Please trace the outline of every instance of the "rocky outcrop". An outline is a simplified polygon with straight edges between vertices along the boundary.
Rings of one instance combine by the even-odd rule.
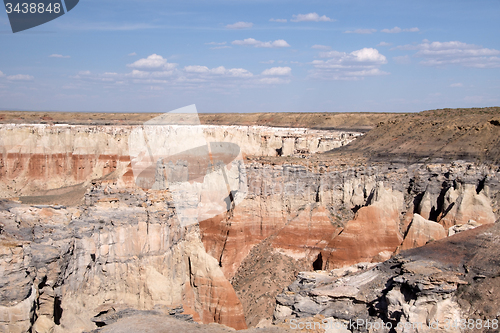
[[[497,309],[499,286],[495,278],[499,272],[497,239],[500,227],[496,225],[488,225],[415,249],[404,252],[388,261],[377,265],[359,264],[348,269],[338,269],[327,272],[308,272],[300,273],[296,281],[277,297],[277,306],[274,313],[275,321],[290,323],[291,319],[312,317],[319,315],[346,327],[353,332],[372,332],[374,327],[379,327],[378,332],[462,332],[460,322],[473,318],[485,323],[487,317],[491,329],[492,320],[498,321],[500,314]],[[472,327],[469,331],[478,332],[491,331],[482,327]]]
[[[378,165],[353,167],[330,165],[301,166],[261,164],[255,162],[247,164],[247,171],[249,190],[246,199],[225,216],[201,222],[200,227],[203,242],[208,253],[217,258],[226,276],[239,284],[237,290],[250,308],[247,313],[256,312],[276,290],[278,283],[269,283],[268,294],[251,292],[237,276],[244,275],[246,281],[257,280],[269,278],[262,270],[250,269],[254,248],[262,252],[261,244],[270,248],[266,253],[279,253],[295,260],[295,264],[289,263],[289,270],[293,271],[300,266],[307,267],[311,270],[339,268],[361,262],[380,262],[388,259],[403,248],[409,249],[446,236],[448,232],[440,222],[446,214],[445,195],[451,189],[468,184],[475,188],[474,194],[488,197],[491,206],[484,206],[484,211],[493,212],[498,206],[498,171],[495,167],[481,166],[460,162],[450,164]],[[256,321],[247,317],[247,322],[255,326]],[[275,254],[269,254],[261,259],[275,258]],[[259,295],[257,303],[253,303],[255,293]],[[475,191],[482,188],[481,195]],[[271,312],[264,315],[270,318]]]
[[[446,237],[447,235],[442,225],[436,222],[430,221],[425,219],[418,214],[414,214],[412,221],[409,227],[409,229],[401,246],[401,250],[405,250],[423,246],[429,242],[441,239]]]
[[[129,149],[129,135],[137,127],[131,126],[98,126],[27,124],[23,125],[4,124],[0,126],[0,188],[3,198],[39,194],[46,190],[79,184],[115,172],[119,174],[119,179],[128,182],[134,179],[120,178],[123,174],[129,171],[128,177],[133,176],[126,167],[130,164]],[[358,132],[313,130],[296,128],[277,128],[261,126],[223,126],[199,125],[209,142],[230,142],[238,145],[244,154],[259,156],[287,156],[299,154],[322,152],[345,145],[362,134]],[[161,131],[180,131],[179,126],[162,126]]]
[[[444,197],[444,203],[443,207],[444,215],[440,222],[443,226],[447,229],[456,224],[464,224],[471,220],[473,220],[480,224],[485,224],[494,223],[496,218],[492,210],[491,200],[485,195],[485,189],[481,189],[473,184],[460,184],[455,188],[450,188],[446,193]]]
[[[308,154],[333,148],[352,140],[357,133],[264,128],[248,126],[203,126],[208,141],[237,142],[244,153],[258,155],[241,160],[245,163],[248,191],[231,192],[226,211],[187,228],[178,221],[177,207],[169,191],[141,189],[137,187],[129,155],[128,138],[131,126],[3,125],[0,129],[1,136],[0,189],[4,197],[12,197],[30,205],[22,205],[13,201],[2,203],[1,216],[2,258],[11,264],[5,266],[0,284],[2,313],[24,313],[19,325],[33,325],[35,330],[93,330],[101,312],[133,310],[150,311],[156,308],[183,306],[185,313],[200,322],[216,322],[238,328],[245,327],[241,297],[247,315],[246,322],[252,326],[271,318],[275,296],[299,269],[315,270],[340,268],[361,262],[382,262],[401,250],[423,245],[444,235],[468,229],[474,219],[479,224],[493,223],[498,217],[500,176],[497,166],[459,161],[435,164],[347,163],[326,158],[314,159]],[[158,168],[149,170],[156,181],[163,182],[166,175]],[[181,183],[175,189],[186,196],[185,207],[192,196]],[[273,267],[274,262],[280,262],[281,276],[277,277]],[[32,307],[13,308],[26,300]],[[197,202],[206,206],[207,195]],[[313,304],[308,303],[298,306],[304,310]],[[393,303],[400,300],[394,291]],[[229,179],[242,186],[238,178]],[[235,204],[234,195],[242,199]],[[228,280],[235,286],[235,294]]]
[[[359,209],[354,219],[348,222],[341,233],[327,246],[330,251],[326,261],[326,269],[345,267],[360,262],[383,261],[390,258],[392,254],[401,243],[403,239],[399,229],[400,217],[400,213],[403,209],[404,203],[403,193],[399,192],[393,192],[392,189],[385,189],[383,183],[378,183],[376,188],[372,194],[372,201],[366,206]]]
[[[112,308],[123,309],[151,310],[158,307],[173,307],[182,305],[186,314],[190,314],[196,321],[204,323],[216,322],[239,329],[246,328],[242,306],[229,282],[224,276],[216,260],[205,252],[196,226],[182,228],[176,219],[169,193],[165,191],[153,191],[147,192],[137,189],[126,189],[111,181],[93,184],[84,201],[88,204],[77,207],[45,206],[30,206],[9,202],[0,210],[2,227],[2,255],[6,261],[2,266],[3,274],[2,280],[1,321],[9,331],[27,332],[34,322],[37,330],[51,325],[66,332],[89,331],[97,327],[92,318]],[[18,243],[6,243],[10,239],[16,239]]]

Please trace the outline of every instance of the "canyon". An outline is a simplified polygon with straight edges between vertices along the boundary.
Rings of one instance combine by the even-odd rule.
[[[396,324],[464,319],[474,315],[499,320],[492,301],[479,304],[474,295],[486,295],[491,300],[500,290],[496,285],[497,267],[483,268],[487,260],[494,260],[500,195],[500,177],[495,144],[500,131],[495,122],[500,113],[499,108],[457,113],[456,118],[441,118],[439,110],[430,116],[424,112],[412,116],[383,114],[336,122],[335,128],[320,128],[321,121],[306,127],[280,127],[298,122],[286,116],[268,122],[268,126],[230,125],[215,116],[207,116],[201,127],[207,141],[236,143],[242,151],[245,173],[229,177],[246,177],[246,196],[222,213],[187,226],[180,223],[175,199],[168,189],[144,189],[136,184],[130,156],[129,137],[135,125],[104,119],[110,125],[16,123],[8,113],[0,126],[0,223],[1,273],[0,330],[6,332],[116,332],[166,322],[150,331],[164,332],[166,325],[183,330],[225,331],[227,326],[238,330],[280,332],[290,330],[289,320],[320,320],[328,318],[337,323],[360,319]],[[445,126],[449,132],[441,144],[443,154],[429,153],[418,145],[430,130],[439,134]],[[466,153],[454,148],[466,140],[475,143]],[[399,129],[412,122],[411,137]],[[385,147],[385,156],[372,143]],[[478,124],[470,124],[471,113]],[[157,172],[156,181],[165,181]],[[359,326],[354,331],[368,331]],[[417,332],[429,330],[428,325]]]

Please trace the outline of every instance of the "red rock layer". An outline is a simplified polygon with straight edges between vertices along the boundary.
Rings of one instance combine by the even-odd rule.
[[[285,225],[287,218],[287,213],[283,211],[281,198],[277,197],[272,199],[258,196],[253,200],[244,200],[240,205],[236,206],[230,217],[222,217],[210,219],[200,222],[200,228],[203,243],[208,254],[219,260],[223,272],[228,279],[234,276],[241,263],[253,247],[269,236],[274,234]]]
[[[326,260],[325,269],[333,269],[348,266],[361,262],[383,261],[389,258],[403,241],[402,235],[399,230],[399,210],[400,198],[391,191],[384,190],[382,183],[378,183],[374,196],[375,203],[359,209],[354,219],[348,222],[342,232],[329,243],[328,247],[330,253],[325,252],[323,256]]]
[[[342,229],[333,225],[329,217],[330,213],[324,206],[317,206],[313,204],[300,211],[297,216],[288,222],[286,226],[279,230],[271,245],[280,252],[297,259],[307,258],[310,262],[316,260],[318,255],[338,234]],[[321,258],[313,268],[320,269],[324,266]]]

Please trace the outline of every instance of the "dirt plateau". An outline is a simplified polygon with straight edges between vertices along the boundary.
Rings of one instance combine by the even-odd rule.
[[[221,135],[217,129],[217,117],[208,117],[207,134],[214,141],[237,140],[244,154],[248,192],[244,200],[220,215],[187,227],[179,225],[170,191],[146,190],[135,185],[128,154],[127,137],[132,125],[20,124],[7,112],[8,123],[0,124],[0,276],[0,332],[144,332],[253,330],[285,332],[291,319],[317,321],[327,318],[339,323],[358,318],[392,324],[470,319],[500,319],[498,303],[498,226],[500,191],[500,170],[496,152],[500,129],[498,108],[459,110],[447,110],[408,115],[366,117],[353,123],[335,123],[336,129],[309,129],[301,130],[271,127],[297,122],[300,118],[270,120],[265,127],[227,126]],[[445,134],[435,143],[444,151],[422,147],[419,142],[430,135],[438,137],[441,130]],[[400,132],[403,125],[413,130],[412,135]],[[474,143],[460,151],[461,141]],[[427,327],[403,332],[428,332]],[[353,331],[368,332],[363,326]]]

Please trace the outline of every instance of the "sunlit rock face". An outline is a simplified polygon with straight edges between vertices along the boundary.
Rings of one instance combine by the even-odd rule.
[[[192,172],[190,159],[168,170],[170,151],[157,157],[152,169],[143,168],[145,183],[137,182],[129,140],[133,126],[95,126],[1,125],[0,189],[3,197],[20,201],[2,201],[0,207],[1,272],[0,287],[0,324],[3,330],[24,332],[34,327],[75,332],[95,329],[100,316],[131,309],[164,312],[179,306],[196,321],[204,323],[215,322],[239,329],[247,326],[245,314],[251,313],[254,327],[261,319],[271,319],[273,314],[243,307],[237,295],[251,308],[251,299],[268,300],[256,304],[274,302],[274,296],[283,290],[283,281],[273,282],[271,274],[264,276],[247,269],[258,264],[251,253],[260,253],[259,261],[269,264],[270,258],[282,258],[282,275],[293,276],[295,267],[306,267],[310,270],[340,269],[361,262],[376,263],[388,259],[395,254],[480,225],[495,222],[498,217],[499,170],[495,167],[461,162],[446,164],[372,164],[355,166],[324,163],[303,166],[283,161],[269,162],[257,158],[245,159],[246,155],[268,156],[291,155],[298,157],[343,145],[356,136],[352,133],[237,126],[201,126],[207,142],[235,143],[240,149],[242,159],[227,161],[224,171],[203,165]],[[401,296],[395,292],[388,299],[397,303]],[[245,275],[238,288],[230,284]],[[259,290],[247,288],[250,284],[259,286]],[[180,131],[171,127],[160,131]],[[182,220],[181,213],[193,220]]]
[[[477,167],[467,163],[399,166],[386,165],[337,168],[325,166],[324,170],[290,165],[270,165],[253,162],[247,164],[248,194],[242,202],[227,214],[200,223],[202,239],[208,253],[218,259],[226,276],[231,279],[253,247],[267,239],[275,250],[299,260],[306,259],[312,267],[321,252],[321,260],[316,262],[323,270],[353,265],[358,262],[377,262],[385,260],[398,251],[424,245],[430,241],[441,239],[449,234],[445,221],[454,214],[453,207],[461,207],[463,217],[453,220],[449,226],[466,223],[471,219],[486,216],[485,223],[493,223],[496,219],[494,211],[498,205],[498,170],[485,166]],[[472,199],[462,200],[460,196],[451,197],[448,193],[462,191],[470,187],[468,194]],[[469,200],[475,204],[466,204]]]
[[[241,303],[213,257],[207,255],[200,240],[197,226],[185,229],[177,221],[170,194],[166,191],[149,192],[120,188],[113,182],[95,185],[89,190],[86,200],[89,204],[71,208],[57,207],[30,207],[18,204],[2,209],[2,227],[5,234],[16,239],[17,243],[3,244],[5,263],[2,267],[4,278],[13,281],[10,285],[3,286],[2,310],[5,314],[4,324],[19,321],[19,327],[35,319],[34,313],[45,316],[67,332],[78,332],[95,329],[95,323],[91,320],[105,309],[125,309],[152,310],[156,308],[173,308],[180,306],[197,321],[204,323],[216,322],[239,329],[246,328]]]
[[[443,227],[439,223],[427,220],[418,214],[414,214],[412,221],[410,225],[404,241],[401,246],[401,250],[404,250],[418,247],[423,246],[429,242],[441,239],[447,236]]]
[[[36,194],[41,191],[73,185],[99,178],[113,172],[126,176],[119,179],[129,185],[134,181],[130,163],[130,156],[136,147],[129,147],[130,136],[138,126],[106,126],[58,125],[28,125],[0,124],[0,186],[2,198]],[[220,142],[233,143],[239,147],[243,155],[264,156],[288,156],[296,154],[322,152],[345,145],[361,134],[356,132],[277,128],[258,126],[223,126],[199,125],[198,131],[202,132],[207,142]],[[166,132],[187,132],[186,126],[160,126],[157,131]],[[185,147],[185,142],[170,142],[168,146],[180,148]]]
[[[334,239],[328,246],[333,250],[327,259],[327,268],[338,268],[351,265],[360,262],[370,262],[375,259],[378,261],[389,259],[392,254],[401,243],[403,239],[399,229],[400,213],[404,208],[404,198],[402,193],[391,189],[386,190],[383,183],[378,183],[373,193],[372,200],[368,205],[359,209],[356,214],[355,218],[347,223],[341,234]]]

